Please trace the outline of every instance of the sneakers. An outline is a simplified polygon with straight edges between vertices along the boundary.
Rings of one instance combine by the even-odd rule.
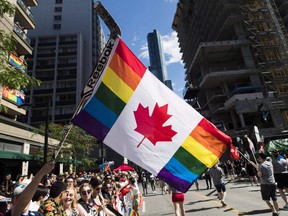
[[[227,206],[227,205],[222,199],[221,204],[222,202],[222,206]]]

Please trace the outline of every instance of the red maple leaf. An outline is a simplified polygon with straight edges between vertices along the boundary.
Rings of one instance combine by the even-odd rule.
[[[168,114],[167,115],[168,104],[164,105],[160,108],[157,102],[151,116],[149,116],[149,111],[148,107],[144,108],[142,104],[139,104],[137,109],[134,113],[135,118],[137,126],[134,130],[138,132],[144,136],[144,137],[141,141],[137,146],[137,148],[139,147],[145,138],[146,138],[152,143],[153,143],[155,146],[157,142],[162,141],[172,141],[172,137],[178,133],[173,130],[171,125],[167,126],[163,126],[163,124],[172,116]]]

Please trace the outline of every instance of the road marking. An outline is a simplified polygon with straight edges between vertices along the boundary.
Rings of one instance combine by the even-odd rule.
[[[206,196],[199,193],[195,192],[192,191],[192,193],[204,199],[224,208],[237,214],[238,215],[245,216],[245,212],[240,212],[239,210],[235,209],[234,208],[227,205],[228,206],[222,206],[222,204],[221,203],[210,198]]]

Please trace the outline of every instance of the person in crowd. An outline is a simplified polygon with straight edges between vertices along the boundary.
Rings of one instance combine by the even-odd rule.
[[[63,198],[61,203],[65,212],[66,212],[67,216],[85,216],[85,210],[82,206],[77,203],[77,192],[75,188],[70,186],[69,188],[68,186],[66,193],[64,194],[65,198],[64,199]]]
[[[169,195],[172,191],[172,201],[174,208],[174,212],[176,216],[185,216],[184,201],[184,193],[181,192],[170,186],[169,187],[168,189]]]
[[[29,206],[29,210],[32,211],[38,211],[39,209],[39,208],[48,197],[49,195],[48,193],[49,191],[47,187],[43,185],[38,185],[37,189],[32,199],[32,201]]]
[[[62,216],[67,216],[66,212],[64,210],[62,205],[61,204],[64,198],[65,200],[67,192],[67,187],[65,183],[61,181],[55,181],[51,186],[50,191],[50,195],[48,199],[40,206],[39,211],[41,213],[45,216],[57,215]]]
[[[132,177],[130,177],[129,181],[130,187],[130,191],[131,191],[133,195],[132,202],[132,208],[134,211],[136,216],[139,216],[139,211],[138,207],[139,209],[140,199],[140,192],[137,182],[136,184],[136,180]]]
[[[225,186],[223,178],[225,175],[221,167],[218,166],[219,162],[217,162],[211,169],[210,174],[213,180],[213,183],[218,193],[218,196],[221,201],[223,207],[227,205],[225,202],[226,194],[226,186]]]
[[[11,174],[7,174],[6,176],[5,174],[5,179],[2,184],[2,191],[3,195],[7,197],[11,197],[12,188],[13,186],[13,182],[11,178]]]
[[[100,207],[99,206],[96,210],[96,207],[92,207],[94,206],[94,202],[91,196],[92,192],[92,188],[90,184],[88,183],[84,183],[80,185],[79,189],[80,197],[81,197],[78,201],[79,204],[83,207],[86,212],[86,215],[91,216],[98,216],[98,212],[97,209],[100,211],[103,209]]]
[[[111,184],[107,182],[105,183],[104,183],[101,191],[102,193],[103,199],[104,197],[105,203],[106,203],[112,207],[113,207],[114,197],[113,189]]]
[[[279,208],[276,195],[276,184],[274,176],[273,167],[272,163],[266,160],[267,158],[266,154],[260,152],[257,159],[259,163],[257,173],[260,178],[261,184],[261,192],[262,198],[267,204],[271,210],[272,211],[272,215],[275,216],[279,215]],[[272,199],[273,203],[274,204],[271,204],[270,199]]]
[[[275,150],[271,153],[273,153],[273,157],[272,162],[274,170],[274,176],[275,180],[277,183],[277,187],[281,196],[281,197],[285,203],[284,208],[284,209],[288,209],[287,197],[286,197],[284,189],[288,192],[288,161],[284,159],[284,157],[280,155],[278,151],[276,150]]]
[[[165,194],[167,194],[167,186],[166,182],[162,181],[164,180],[159,180],[159,184],[161,189],[162,195]]]
[[[27,213],[27,209],[29,214],[28,206],[34,195],[37,188],[43,177],[49,173],[54,169],[55,163],[51,161],[51,162],[46,163],[37,173],[34,177],[32,181],[27,185],[20,185],[20,189],[18,187],[14,189],[14,196],[12,201],[13,203],[13,207],[4,215],[8,216],[12,215],[13,216],[18,216],[23,214],[23,212]],[[19,192],[16,191],[19,190]]]
[[[249,179],[251,183],[252,187],[254,185],[253,183],[257,184],[255,185],[260,185],[258,184],[257,171],[256,169],[251,163],[247,162],[246,161],[245,168],[245,169],[249,177]]]
[[[151,187],[153,193],[156,193],[155,178],[156,177],[152,174],[150,174],[149,179]]]
[[[198,178],[194,183],[196,187],[196,190],[199,190],[199,185]]]
[[[147,178],[145,172],[142,172],[141,176],[142,182],[143,195],[148,194],[148,185]]]
[[[210,173],[210,169],[207,169],[205,173],[204,172],[204,176],[207,188],[205,189],[209,189],[210,188],[211,190],[212,186],[212,183]]]
[[[90,181],[90,183],[92,187],[92,197],[94,202],[94,206],[96,206],[97,210],[100,214],[101,215],[114,216],[115,214],[113,213],[107,208],[105,200],[101,193],[102,185],[102,181],[100,180],[96,177],[92,177]]]
[[[67,188],[72,187],[74,187],[74,180],[72,176],[69,176],[65,178],[65,182],[67,186]]]
[[[233,162],[233,161],[228,160],[226,163],[227,167],[228,175],[232,181],[233,179],[234,181],[235,175],[235,166]]]

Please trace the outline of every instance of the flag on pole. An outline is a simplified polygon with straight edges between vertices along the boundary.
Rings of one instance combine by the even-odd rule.
[[[249,149],[251,150],[252,154],[255,154],[256,153],[254,145],[250,138],[248,136],[246,137],[249,145]]]
[[[120,154],[132,161],[178,190],[186,192],[202,173],[215,164],[225,151],[227,146],[231,143],[231,138],[226,135],[219,130],[183,100],[157,79],[140,61],[131,51],[119,37],[115,42],[104,71],[94,89],[92,96],[86,103],[83,108],[71,121],[100,140]]]
[[[230,144],[230,158],[233,159],[239,160],[240,159],[240,155],[237,148],[231,143]]]

